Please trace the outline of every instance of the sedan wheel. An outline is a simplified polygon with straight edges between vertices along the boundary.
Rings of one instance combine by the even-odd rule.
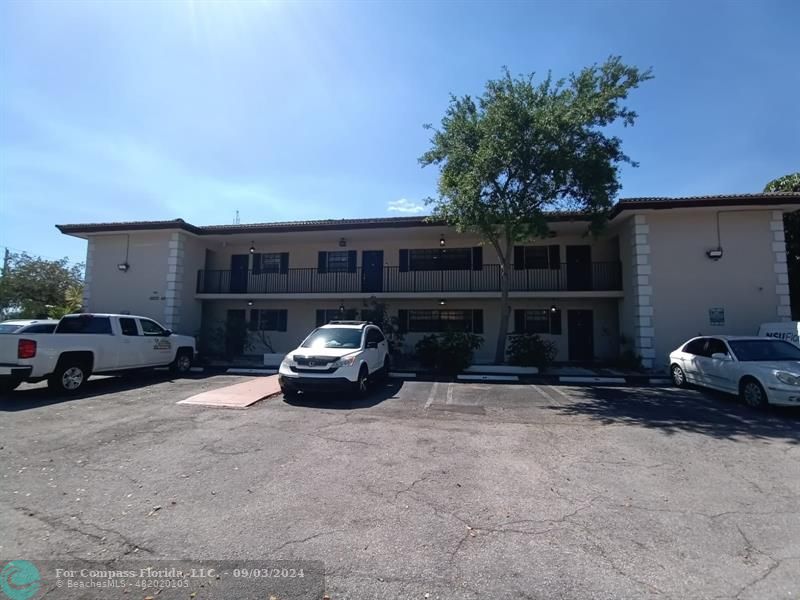
[[[752,380],[748,380],[741,386],[741,394],[742,398],[747,405],[753,408],[762,408],[768,404],[766,393],[761,385],[756,381]]]
[[[677,365],[673,365],[671,369],[671,373],[673,384],[677,387],[684,387],[686,384],[686,379],[685,374],[681,367]]]

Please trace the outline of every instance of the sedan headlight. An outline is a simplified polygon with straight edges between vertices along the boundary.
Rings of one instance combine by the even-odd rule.
[[[342,357],[330,365],[334,368],[347,367],[354,365],[357,359],[357,355],[353,354],[354,355],[350,355]]]
[[[783,371],[777,371],[775,374],[776,378],[781,382],[788,385],[800,386],[800,375],[795,374]]]

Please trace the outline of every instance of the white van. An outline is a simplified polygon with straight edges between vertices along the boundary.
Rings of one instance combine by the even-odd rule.
[[[759,337],[771,337],[790,342],[800,347],[800,322],[788,322],[766,323],[761,325],[758,334]]]

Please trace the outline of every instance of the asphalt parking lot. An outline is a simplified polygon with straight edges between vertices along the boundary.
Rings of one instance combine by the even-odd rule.
[[[82,396],[72,399],[53,398],[43,386],[25,386],[0,404],[0,557],[112,559],[127,556],[178,558],[323,560],[327,592],[333,600],[379,598],[795,598],[800,596],[800,414],[790,410],[751,411],[724,396],[671,388],[476,384],[393,380],[360,402],[341,397],[302,398],[291,405],[278,396],[241,411],[180,406],[175,402],[202,391],[244,380],[237,376],[209,376],[175,381],[153,377],[91,380]]]

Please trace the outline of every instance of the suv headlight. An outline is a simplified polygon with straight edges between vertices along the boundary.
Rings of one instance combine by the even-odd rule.
[[[353,366],[357,359],[357,355],[353,354],[354,355],[350,355],[342,357],[333,363],[332,362],[331,367],[336,368],[346,367]]]
[[[800,386],[800,375],[796,375],[788,372],[782,371],[777,371],[775,374],[776,378],[783,383],[789,385]]]
[[[295,361],[291,357],[287,355],[283,360],[280,366],[282,368],[288,368],[295,367],[296,365]]]

